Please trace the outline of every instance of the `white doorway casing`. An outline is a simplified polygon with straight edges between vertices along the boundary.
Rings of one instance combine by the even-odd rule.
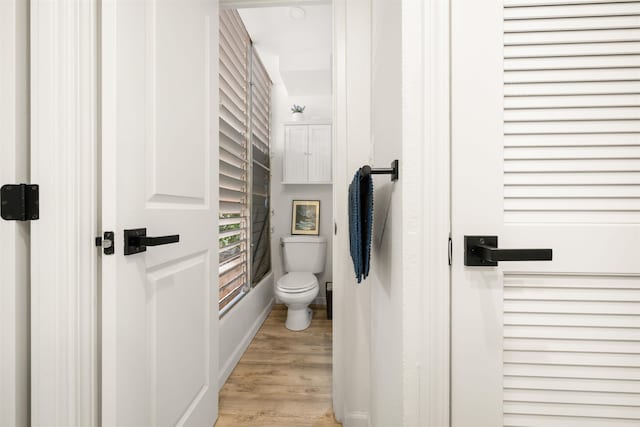
[[[30,5],[31,128],[31,182],[40,185],[40,219],[31,224],[31,425],[91,426],[96,424],[98,417],[98,384],[97,252],[93,239],[98,235],[97,212],[97,139],[98,120],[97,97],[97,1],[69,2],[53,2],[46,0],[31,0]]]
[[[449,35],[450,13],[450,0],[403,0],[402,5],[402,63],[403,125],[402,130],[403,158],[402,177],[406,196],[403,200],[403,273],[402,338],[404,347],[403,362],[403,426],[441,427],[449,425],[450,395],[449,373],[450,347],[450,268],[448,264],[448,241],[450,226],[450,43]]]

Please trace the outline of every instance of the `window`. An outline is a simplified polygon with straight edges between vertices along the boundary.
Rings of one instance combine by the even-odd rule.
[[[220,50],[219,79],[220,85],[219,138],[220,142],[219,181],[220,214],[219,219],[219,307],[221,316],[249,291],[251,283],[255,284],[271,270],[270,251],[269,193],[270,189],[269,152],[269,126],[270,118],[269,101],[271,82],[265,69],[252,46],[249,36],[236,10],[222,10],[220,14]]]
[[[252,87],[251,134],[252,156],[252,201],[251,230],[251,281],[253,286],[257,285],[262,278],[271,270],[270,233],[270,159],[269,155],[270,135],[270,92],[271,82],[264,66],[253,49],[252,59]]]

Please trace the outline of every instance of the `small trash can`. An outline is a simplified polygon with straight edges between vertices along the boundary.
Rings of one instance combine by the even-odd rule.
[[[325,285],[326,296],[327,314],[327,319],[332,319],[332,282],[326,282]]]

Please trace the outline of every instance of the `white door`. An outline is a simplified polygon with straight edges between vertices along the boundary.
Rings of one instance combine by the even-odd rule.
[[[102,256],[102,417],[104,426],[167,426],[172,425],[213,426],[217,416],[218,306],[217,302],[218,132],[218,16],[216,0],[109,0],[102,3],[101,69],[102,87],[102,229],[115,232],[115,254]],[[163,241],[148,241],[147,251],[125,255],[124,230],[145,229],[148,237],[179,236],[179,242],[156,246],[149,245]],[[129,242],[131,247],[145,242],[134,237]]]
[[[500,2],[452,1],[452,223],[454,251],[452,273],[452,425],[456,427],[511,426],[640,426],[640,139],[640,2],[504,0]],[[464,266],[464,239],[466,235],[498,236],[500,248],[553,248],[553,262],[500,262],[497,267]],[[517,258],[535,255],[518,253]]]
[[[332,170],[331,166],[332,160],[332,156],[331,125],[310,125],[308,131],[309,138],[308,147],[308,179],[310,183],[330,183],[332,179]]]
[[[283,183],[306,183],[308,179],[308,126],[285,126],[285,146],[283,178]]]

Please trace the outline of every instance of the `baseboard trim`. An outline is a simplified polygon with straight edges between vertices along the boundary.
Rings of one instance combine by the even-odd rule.
[[[219,383],[219,391],[223,387],[231,373],[238,363],[245,352],[261,326],[271,311],[274,304],[274,298],[271,298],[269,302],[254,322],[251,328],[247,332],[240,343],[234,351],[229,359],[221,369],[218,379]]]
[[[345,414],[343,425],[345,427],[369,427],[369,416],[368,412],[350,412]]]

